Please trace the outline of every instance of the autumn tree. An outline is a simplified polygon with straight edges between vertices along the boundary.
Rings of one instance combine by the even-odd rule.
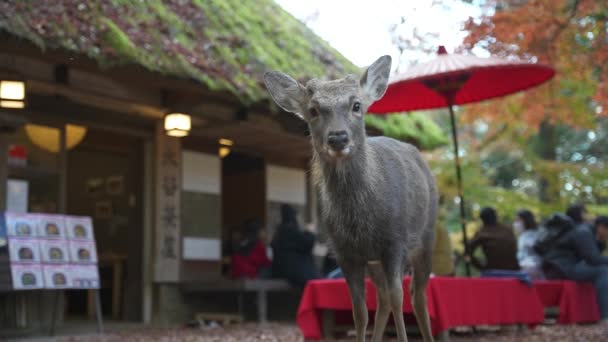
[[[509,98],[504,101],[494,101],[492,107],[485,110],[496,117],[513,118],[513,115],[536,128],[544,121],[566,123],[581,127],[593,127],[597,116],[608,114],[608,2],[601,0],[489,0],[484,4],[490,8],[487,14],[478,19],[471,18],[466,22],[464,27],[468,34],[463,43],[463,49],[470,50],[480,46],[496,56],[506,58],[515,57],[525,60],[543,63],[553,66],[557,72],[555,78],[546,85],[526,92],[516,99]]]
[[[538,196],[546,202],[565,196],[561,187],[568,175],[584,176],[580,170],[595,170],[602,168],[603,162],[596,165],[574,165],[577,161],[560,159],[560,146],[564,146],[564,137],[575,128],[596,129],[601,117],[608,116],[608,2],[601,0],[490,0],[483,3],[487,10],[485,15],[480,18],[471,18],[464,24],[468,34],[463,43],[463,50],[485,49],[495,56],[506,58],[517,58],[533,62],[545,63],[554,67],[557,73],[554,79],[547,84],[516,96],[468,107],[464,111],[464,116],[470,120],[484,118],[490,123],[490,131],[506,133],[504,139],[520,142],[519,147],[523,149],[528,162],[534,162],[534,170],[538,177]],[[566,183],[566,189],[574,189],[570,183]]]

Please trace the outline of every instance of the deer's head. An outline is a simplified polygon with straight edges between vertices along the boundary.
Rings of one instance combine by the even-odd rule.
[[[371,65],[360,78],[353,75],[349,75],[342,79],[327,81],[312,79],[304,86],[289,76],[278,71],[268,72],[264,75],[265,84],[275,102],[286,111],[296,114],[309,124],[313,145],[319,155],[328,160],[336,160],[350,156],[365,143],[365,127],[363,116],[371,104],[382,97],[387,88],[388,81],[391,65],[391,56],[383,56]]]

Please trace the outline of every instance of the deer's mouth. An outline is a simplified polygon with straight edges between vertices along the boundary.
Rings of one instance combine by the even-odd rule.
[[[338,150],[332,149],[331,147],[327,147],[326,150],[327,154],[332,158],[336,158],[334,159],[346,157],[352,153],[353,147],[352,145],[348,145],[343,148],[344,149]]]

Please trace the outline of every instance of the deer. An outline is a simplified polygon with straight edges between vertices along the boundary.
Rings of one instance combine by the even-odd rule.
[[[403,312],[403,277],[408,269],[412,275],[409,291],[418,325],[425,341],[432,341],[426,294],[426,287],[430,278],[434,228],[438,204],[438,192],[434,177],[418,149],[412,145],[387,137],[367,137],[364,120],[368,107],[382,97],[387,90],[392,58],[387,55],[379,58],[364,71],[361,77],[350,75],[334,80],[311,79],[304,85],[278,70],[264,73],[264,81],[271,98],[284,110],[298,116],[307,122],[312,146],[311,176],[316,188],[320,210],[320,222],[327,231],[328,241],[345,278],[350,293],[357,341],[364,341],[368,323],[368,312],[365,299],[365,284],[366,270],[377,290],[377,307],[371,341],[381,341],[391,312],[395,323],[398,341],[407,341]]]

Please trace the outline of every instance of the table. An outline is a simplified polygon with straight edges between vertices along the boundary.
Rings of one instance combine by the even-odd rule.
[[[544,311],[543,306],[534,288],[526,285],[515,279],[433,277],[427,287],[427,298],[432,330],[435,335],[445,331],[452,327],[459,326],[516,324],[526,324],[532,327],[544,321]],[[326,323],[326,311],[352,310],[348,288],[343,278],[336,280],[318,280],[309,282],[304,291],[297,314],[297,323],[306,339],[320,339]],[[375,311],[376,307],[375,287],[368,278],[366,282],[366,302],[370,311]],[[404,300],[403,311],[407,314],[413,313],[410,301],[409,291],[404,291]],[[404,289],[409,289],[410,278],[406,277],[403,284]],[[326,328],[325,334],[329,333]]]
[[[600,317],[596,297],[596,292],[592,283],[582,283],[566,280],[555,280],[551,281],[538,281],[533,284],[544,307],[559,307],[559,314],[557,322],[561,324],[590,323],[599,321]]]

